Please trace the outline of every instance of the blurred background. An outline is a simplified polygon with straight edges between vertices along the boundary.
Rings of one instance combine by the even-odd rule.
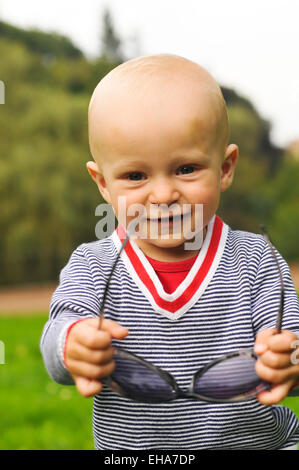
[[[200,0],[168,0],[148,2],[144,0],[87,0],[83,2],[22,0],[0,0],[0,164],[0,340],[4,344],[5,358],[0,359],[0,401],[3,413],[0,449],[38,449],[93,448],[91,429],[91,401],[78,397],[73,387],[62,387],[50,381],[43,367],[38,344],[52,292],[57,284],[59,273],[76,247],[81,243],[95,240],[95,208],[102,201],[97,188],[88,175],[85,164],[90,158],[87,134],[87,108],[92,91],[103,76],[120,63],[140,55],[163,53],[182,55],[206,67],[219,83],[227,103],[231,128],[231,141],[239,145],[240,155],[234,184],[223,196],[218,214],[233,228],[258,232],[260,223],[266,224],[275,245],[290,264],[295,285],[299,291],[299,246],[297,233],[299,228],[299,90],[298,24],[299,4],[290,0],[256,1],[247,2],[212,0],[208,3]],[[288,399],[286,403],[297,411],[296,399]],[[80,431],[77,437],[73,431],[74,426]]]

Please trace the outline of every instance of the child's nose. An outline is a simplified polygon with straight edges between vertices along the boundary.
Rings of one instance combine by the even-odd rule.
[[[179,192],[175,186],[174,182],[167,178],[160,178],[153,181],[150,189],[149,202],[153,204],[167,204],[169,205],[178,201],[179,197]]]

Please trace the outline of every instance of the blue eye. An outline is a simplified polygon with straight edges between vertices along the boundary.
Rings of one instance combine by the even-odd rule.
[[[128,178],[133,181],[140,181],[143,177],[142,173],[138,172],[132,172],[128,174]]]
[[[178,171],[178,173],[181,172],[182,174],[186,174],[193,173],[195,169],[194,166],[190,165],[185,165],[181,167]]]

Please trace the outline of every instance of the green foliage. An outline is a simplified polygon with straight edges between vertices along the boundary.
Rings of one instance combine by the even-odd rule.
[[[219,214],[233,228],[259,233],[261,224],[266,224],[277,247],[288,261],[294,261],[299,260],[299,248],[297,240],[297,231],[299,227],[299,213],[298,209],[299,197],[298,185],[299,169],[299,162],[284,154],[281,150],[270,144],[269,135],[270,125],[260,118],[252,106],[232,93],[230,99],[232,104],[228,106],[228,111],[231,130],[231,137],[230,141],[238,144],[240,153],[233,184],[222,196],[219,210]]]
[[[239,95],[233,90],[223,87],[222,91],[227,104],[231,129],[231,140],[238,143],[240,148],[241,153],[256,159],[264,161],[269,176],[273,176],[281,162],[283,153],[281,149],[274,145],[270,140],[270,133],[271,127],[270,123],[261,117],[249,100]]]
[[[256,233],[260,232],[259,224],[266,224],[274,244],[288,262],[299,261],[298,231],[299,225],[299,213],[298,209],[299,199],[299,162],[291,159],[288,155],[284,155],[282,162],[274,176],[269,176],[264,163],[256,161],[252,158],[242,155],[238,163],[235,178],[232,186],[222,196],[219,213],[233,228],[251,231]]]
[[[21,45],[0,40],[0,52],[4,58],[2,79],[6,84],[6,104],[0,108],[1,159],[0,164],[0,225],[5,228],[0,237],[0,247],[2,255],[0,261],[1,283],[5,284],[56,279],[59,271],[67,260],[72,250],[80,243],[95,239],[94,230],[96,219],[94,215],[95,208],[102,200],[96,187],[91,181],[86,169],[86,161],[90,160],[87,135],[87,113],[89,94],[71,90],[67,81],[58,81],[55,75],[51,75],[52,67],[47,70],[41,61],[29,52]],[[35,76],[32,72],[37,63],[40,72]],[[92,67],[88,77],[90,83],[93,71]],[[39,75],[38,86],[34,80]]]
[[[268,218],[269,229],[271,229],[271,234],[274,242],[277,247],[284,255],[288,259],[294,261],[299,261],[298,237],[299,221],[299,187],[298,183],[299,179],[299,162],[291,159],[290,155],[285,155],[283,163],[276,174],[268,191],[269,193],[268,198],[271,202],[272,206]]]
[[[239,147],[241,155],[245,155],[257,159],[260,151],[260,146],[262,127],[261,129],[260,121],[254,112],[239,105],[233,105],[229,107],[229,116],[231,131],[231,142],[240,142]]]
[[[3,38],[8,39],[11,41],[24,44],[29,50],[40,54],[50,59],[55,57],[76,58],[83,56],[82,52],[76,47],[72,43],[69,38],[55,33],[46,33],[36,29],[26,30],[17,27],[4,22],[0,20],[0,39]]]
[[[269,208],[269,198],[264,190],[266,175],[265,165],[261,162],[254,161],[253,159],[242,154],[238,161],[234,180],[233,184],[226,192],[222,194],[218,214],[234,229],[240,229],[253,232],[259,232],[259,224],[265,222],[265,216]]]

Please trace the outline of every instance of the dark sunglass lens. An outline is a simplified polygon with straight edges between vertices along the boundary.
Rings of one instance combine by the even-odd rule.
[[[128,357],[120,357],[116,354],[114,358],[116,366],[114,371],[109,378],[109,385],[112,390],[133,400],[151,403],[167,401],[174,395],[174,390],[159,374],[142,364]]]
[[[240,355],[217,363],[197,378],[194,385],[194,392],[203,396],[216,399],[228,399],[236,397],[239,395],[251,396],[262,381],[255,372],[255,361],[254,357]]]

